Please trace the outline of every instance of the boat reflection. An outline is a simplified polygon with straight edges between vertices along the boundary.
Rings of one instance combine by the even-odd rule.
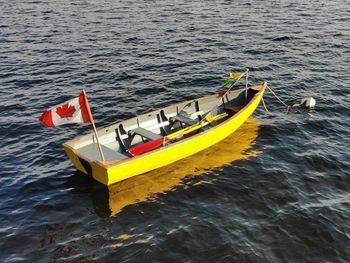
[[[255,144],[259,129],[260,124],[255,118],[251,117],[233,134],[217,144],[201,152],[172,164],[147,173],[142,175],[136,176],[124,181],[108,186],[109,206],[109,210],[112,216],[120,212],[124,207],[151,199],[158,194],[166,192],[184,183],[184,177],[195,176],[207,173],[213,169],[229,165],[234,161],[248,158],[257,155],[257,151],[249,150]]]

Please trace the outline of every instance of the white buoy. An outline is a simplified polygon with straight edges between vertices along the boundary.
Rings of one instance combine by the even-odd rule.
[[[308,108],[314,108],[316,104],[316,100],[312,97],[307,98],[303,99],[302,98],[300,105]]]
[[[298,108],[303,107],[307,108],[312,109],[314,108],[316,104],[316,100],[312,97],[308,97],[310,98],[305,98],[301,100],[300,104],[295,104],[290,107],[293,108]]]

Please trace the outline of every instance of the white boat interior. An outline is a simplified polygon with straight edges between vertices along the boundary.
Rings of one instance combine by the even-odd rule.
[[[252,88],[243,88],[231,91],[225,94],[217,94],[176,104],[129,119],[98,130],[98,135],[104,156],[106,161],[124,160],[133,157],[128,150],[139,145],[162,138],[187,127],[202,123],[201,127],[183,137],[193,136],[213,127],[234,115],[248,103],[259,90]],[[101,160],[101,157],[94,134],[92,133],[80,137],[76,140],[67,143],[74,148],[78,155],[88,161]],[[217,114],[227,113],[221,118],[211,122],[205,121],[207,114],[214,111]],[[181,137],[175,140],[181,140]]]

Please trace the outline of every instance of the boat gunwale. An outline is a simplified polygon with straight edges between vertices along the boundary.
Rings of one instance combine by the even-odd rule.
[[[94,162],[106,169],[112,169],[116,167],[120,166],[138,159],[142,159],[154,154],[161,152],[188,142],[190,141],[206,135],[215,131],[219,128],[229,123],[235,119],[250,107],[257,98],[265,91],[268,82],[264,82],[262,85],[258,85],[250,87],[250,88],[258,91],[246,105],[242,108],[235,114],[221,123],[211,129],[206,130],[200,133],[176,142],[172,144],[167,145],[163,147],[155,149],[137,156],[134,156],[128,159],[120,160],[110,161],[94,160],[89,162]],[[214,95],[203,97],[204,98],[209,97]],[[82,157],[86,160],[88,158]]]
[[[100,135],[99,133],[107,129],[111,129],[113,126],[117,126],[116,127],[126,121],[130,121],[134,119],[138,120],[137,119],[143,116],[159,112],[159,111],[169,107],[176,107],[182,104],[187,104],[192,102],[196,100],[202,100],[207,99],[212,97],[214,98],[218,98],[219,93],[214,93],[216,94],[208,95],[203,97],[191,99],[186,101],[180,102],[170,105],[148,112],[142,114],[138,116],[131,117],[130,119],[123,120],[119,122],[114,123],[110,125],[98,128],[97,130],[97,134]],[[84,138],[90,136],[94,137],[95,136],[91,131],[90,133],[81,135],[67,141],[62,144],[63,146],[68,148],[75,152],[76,155],[85,159],[91,162],[95,161],[99,161],[97,160],[92,160],[77,153],[77,148],[74,147],[80,144],[80,140],[86,139]],[[229,94],[232,92],[236,92],[240,90],[244,90],[244,88],[240,88],[240,89],[230,91]],[[107,162],[114,162],[119,161],[121,160],[117,160],[113,161],[104,161]],[[253,86],[249,88],[253,88],[257,86]],[[261,85],[256,85],[259,86]]]

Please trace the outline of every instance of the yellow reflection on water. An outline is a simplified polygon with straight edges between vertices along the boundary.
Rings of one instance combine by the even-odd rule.
[[[188,176],[197,176],[216,168],[222,167],[230,164],[234,161],[248,158],[257,155],[257,151],[248,150],[255,144],[260,124],[257,120],[251,117],[236,132],[217,144],[201,152],[159,169],[147,173],[142,175],[136,176],[108,187],[109,195],[109,205],[112,215],[116,215],[125,207],[129,205],[138,203],[150,199],[157,194],[168,191],[179,185],[183,184],[183,179]],[[200,181],[198,184],[206,182]]]

